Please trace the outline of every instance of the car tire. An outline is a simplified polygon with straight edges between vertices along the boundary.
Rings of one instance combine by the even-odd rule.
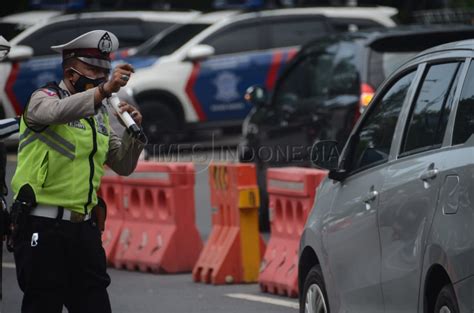
[[[443,287],[443,288],[438,294],[435,306],[434,313],[459,313],[459,310],[454,290],[452,286],[451,285],[447,285]]]
[[[180,128],[180,122],[178,117],[174,111],[164,102],[155,100],[145,100],[140,105],[141,112],[143,117],[142,126],[144,131],[148,138],[148,142],[151,144],[160,144],[169,145],[176,142]]]
[[[303,292],[300,296],[300,313],[330,313],[324,281],[322,274],[321,267],[317,265],[312,267],[305,279],[304,287]]]

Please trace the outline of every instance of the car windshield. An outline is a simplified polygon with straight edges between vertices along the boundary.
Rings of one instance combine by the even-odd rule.
[[[28,25],[16,23],[0,22],[0,35],[4,37],[6,40],[10,41],[28,27]]]
[[[299,61],[281,81],[275,92],[274,99],[274,103],[277,107],[306,106],[325,105],[330,106],[334,104],[330,99],[345,97],[350,102],[355,96],[358,97],[359,87],[358,71],[356,61],[356,47],[354,43],[349,41],[342,41],[328,44],[322,43],[306,56],[301,58]]]
[[[147,55],[162,56],[171,54],[177,50],[186,43],[192,38],[205,29],[211,25],[209,24],[186,24],[173,27],[169,30],[159,34],[146,42],[137,48],[137,53],[134,55]]]

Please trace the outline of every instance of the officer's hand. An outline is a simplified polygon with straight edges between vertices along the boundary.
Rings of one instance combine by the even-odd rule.
[[[142,118],[142,116],[138,109],[131,105],[125,102],[122,102],[119,104],[120,112],[124,112],[127,111],[138,126],[141,126]],[[123,126],[125,126],[120,118],[118,118],[119,121]],[[118,115],[115,111],[115,115],[118,117]]]
[[[121,87],[126,85],[131,75],[134,71],[134,68],[129,64],[119,64],[114,69],[110,79],[104,84],[104,88],[105,92],[109,93],[117,92],[119,91]]]

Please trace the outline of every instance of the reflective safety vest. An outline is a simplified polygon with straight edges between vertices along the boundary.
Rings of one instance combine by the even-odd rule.
[[[61,206],[76,212],[87,214],[97,203],[97,190],[104,172],[104,164],[106,160],[109,147],[110,126],[108,112],[103,106],[95,116],[59,125],[50,125],[38,133],[27,127],[23,116],[20,125],[20,138],[18,152],[18,161],[17,168],[12,181],[12,187],[16,198],[21,187],[27,184],[31,185],[36,197],[36,203],[45,205]]]

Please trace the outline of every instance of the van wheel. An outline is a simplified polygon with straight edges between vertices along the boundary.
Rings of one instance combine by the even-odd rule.
[[[143,118],[142,126],[150,144],[163,144],[168,145],[177,141],[177,132],[179,131],[180,125],[178,117],[166,103],[160,101],[150,100],[145,100],[140,105],[141,111]]]
[[[445,285],[438,295],[435,307],[434,313],[459,313],[459,311],[455,294],[454,290],[451,285]]]
[[[328,304],[326,291],[321,269],[319,265],[315,265],[309,272],[305,280],[303,291],[300,297],[300,313],[330,313]]]

